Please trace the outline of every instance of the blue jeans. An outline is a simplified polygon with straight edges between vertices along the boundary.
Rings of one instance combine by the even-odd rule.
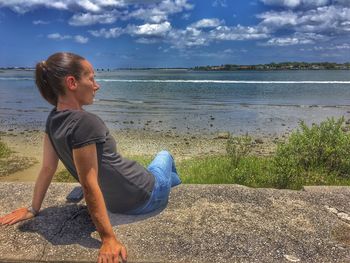
[[[140,207],[133,210],[127,212],[127,214],[131,214],[136,215],[148,213],[156,210],[162,208],[166,207],[171,187],[181,184],[181,181],[177,173],[174,160],[170,153],[166,151],[160,151],[156,156],[147,169],[154,175],[155,179],[155,184],[153,190],[149,199],[146,203]]]

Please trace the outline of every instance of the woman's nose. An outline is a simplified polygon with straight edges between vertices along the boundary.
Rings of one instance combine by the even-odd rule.
[[[96,82],[95,83],[95,90],[99,90],[100,89],[100,85]]]

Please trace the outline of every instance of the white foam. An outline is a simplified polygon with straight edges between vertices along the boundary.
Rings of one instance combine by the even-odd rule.
[[[129,82],[152,83],[208,83],[231,84],[350,84],[350,81],[273,81],[243,80],[158,80],[154,79],[148,80],[142,80],[124,79],[126,80],[118,79],[96,79],[97,82]]]
[[[207,83],[230,84],[350,84],[350,81],[342,81],[338,80],[332,81],[317,81],[319,80],[313,81],[314,80],[308,81],[286,81],[282,80],[272,81],[248,80],[188,80],[184,79],[178,80],[173,80],[169,79],[165,80],[151,79],[147,80],[129,79],[96,79],[97,82],[123,82],[156,83]],[[0,80],[21,80],[19,81],[28,80],[34,80],[34,78],[24,77],[0,77]]]
[[[34,80],[34,78],[28,77],[0,77],[0,80]]]

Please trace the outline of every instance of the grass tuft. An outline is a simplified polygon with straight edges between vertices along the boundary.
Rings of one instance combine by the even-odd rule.
[[[10,156],[12,152],[10,149],[4,142],[0,141],[0,158],[5,158]]]

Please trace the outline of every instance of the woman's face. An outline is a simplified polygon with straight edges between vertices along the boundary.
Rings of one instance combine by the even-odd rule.
[[[95,79],[94,70],[92,66],[87,60],[83,60],[81,63],[83,67],[83,71],[81,75],[79,80],[77,81],[78,85],[77,92],[77,98],[81,106],[82,105],[88,105],[93,103],[93,100],[96,92],[99,88],[100,86],[96,83]]]

